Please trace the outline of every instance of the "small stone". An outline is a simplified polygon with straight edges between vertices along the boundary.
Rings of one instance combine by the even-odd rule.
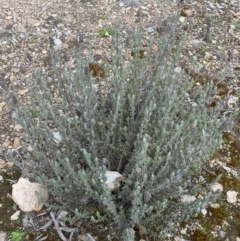
[[[0,182],[3,181],[3,176],[0,175]]]
[[[7,162],[7,166],[9,167],[13,167],[14,166],[14,162]]]
[[[223,230],[218,230],[217,233],[220,238],[222,238],[226,237],[226,232],[222,231]]]
[[[37,27],[41,25],[41,22],[39,20],[28,18],[30,19],[27,19],[28,24],[32,25],[33,26]]]
[[[190,41],[190,43],[193,47],[200,48],[204,43],[205,42],[200,40],[194,39]]]
[[[237,106],[238,99],[239,98],[235,96],[234,98],[234,96],[230,96],[227,102],[227,104],[229,108],[233,108],[233,107]]]
[[[148,27],[147,29],[148,33],[153,33],[155,31],[153,27]]]
[[[1,108],[5,106],[6,104],[6,102],[2,101],[4,102],[0,102],[0,106]]]
[[[78,238],[78,240],[83,241],[92,241],[85,235],[79,235]]]
[[[211,190],[216,193],[217,191],[218,193],[223,191],[223,187],[222,184],[218,183],[215,183],[211,185]]]
[[[212,57],[212,54],[208,52],[205,52],[205,54],[204,58],[207,58],[208,59]]]
[[[182,72],[182,68],[180,67],[176,67],[174,70],[174,71],[176,74],[180,74]]]
[[[202,216],[203,214],[205,216],[207,214],[207,210],[205,209],[201,209]]]
[[[29,152],[33,152],[33,150],[32,146],[29,145],[27,148]]]
[[[106,174],[107,179],[106,183],[108,186],[110,190],[111,191],[112,191],[118,187],[120,186],[120,182],[123,180],[123,176],[119,173],[115,171],[107,171]]]
[[[6,161],[2,159],[0,159],[0,169],[4,168],[6,163]]]
[[[42,28],[41,31],[42,33],[46,34],[50,31],[48,29],[44,28]]]
[[[10,219],[13,221],[18,219],[20,214],[20,211],[16,211],[13,215],[11,215]]]
[[[196,200],[196,197],[192,195],[184,194],[186,195],[182,195],[181,197],[181,201],[184,202],[190,202],[188,203],[193,202]]]
[[[226,193],[227,197],[227,202],[230,203],[236,203],[237,201],[237,194],[239,194],[235,191],[229,191]]]
[[[28,93],[29,89],[27,88],[20,90],[18,92],[19,95],[23,95],[27,93]]]
[[[61,47],[62,45],[62,41],[60,39],[56,39],[55,38],[54,43],[57,47]]]
[[[23,129],[23,128],[20,124],[16,124],[18,125],[15,125],[14,130],[19,131]]]
[[[20,145],[20,139],[17,137],[14,138],[13,147],[14,149],[18,148]]]
[[[7,233],[0,233],[0,241],[6,241],[7,239]]]
[[[59,144],[62,140],[60,133],[57,131],[58,132],[53,132],[54,140],[56,144]]]
[[[18,28],[16,29],[20,32],[25,33],[27,32],[25,28],[20,24],[18,24]]]
[[[12,185],[12,197],[13,201],[17,204],[22,211],[27,212],[35,211],[39,211],[41,210],[43,206],[43,202],[46,202],[48,199],[48,194],[46,190],[38,183],[32,183],[28,181],[28,180],[24,178],[20,178],[17,183]],[[39,197],[41,198],[41,202],[39,201]],[[35,194],[38,193],[38,195]]]
[[[179,21],[182,23],[184,23],[186,18],[182,16],[179,18]]]

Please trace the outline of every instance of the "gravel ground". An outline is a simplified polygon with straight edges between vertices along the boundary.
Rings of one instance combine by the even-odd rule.
[[[70,0],[61,1],[57,0],[34,0],[30,1],[22,0],[13,1],[9,0],[0,0],[0,87],[10,92],[16,86],[18,98],[29,105],[28,92],[25,83],[33,78],[35,68],[41,67],[48,77],[49,71],[49,47],[59,49],[71,61],[73,57],[74,48],[81,43],[82,54],[88,55],[90,46],[92,46],[93,54],[96,60],[109,59],[109,50],[114,42],[114,37],[108,32],[118,26],[123,37],[123,41],[127,42],[133,32],[137,29],[139,25],[143,26],[145,41],[153,35],[161,35],[161,30],[168,19],[175,11],[180,11],[181,15],[179,22],[181,33],[187,33],[187,40],[181,57],[181,61],[188,59],[196,61],[195,68],[191,69],[192,76],[197,82],[201,79],[211,79],[223,77],[224,87],[234,92],[234,97],[239,98],[240,76],[240,5],[239,0],[194,1],[134,0],[117,1],[89,0],[76,1]],[[0,148],[5,152],[10,149],[19,147],[19,142],[22,130],[12,117],[12,113],[0,94]],[[232,231],[233,236],[227,236],[226,226],[217,224],[210,229],[198,220],[196,225],[206,232],[213,233],[210,238],[201,234],[194,236],[197,232],[191,231],[190,225],[183,228],[175,240],[181,240],[184,236],[188,240],[240,240],[240,234]],[[239,165],[230,166],[230,157],[223,151],[222,157],[213,159],[210,163],[210,168],[220,170],[225,165],[231,169],[227,174],[231,181],[232,170],[237,170]],[[234,146],[233,155],[239,160],[239,135],[240,117],[237,117],[234,132],[234,140],[230,149]],[[222,219],[226,216],[231,216],[235,206],[227,203],[223,196],[222,200],[228,211]],[[107,34],[104,38],[100,38],[100,30]],[[240,229],[235,222],[231,229]],[[227,186],[225,192],[236,187]],[[220,98],[229,98],[229,95],[223,94]],[[234,104],[238,105],[238,100],[234,98]],[[158,49],[153,45],[153,51]],[[4,156],[0,154],[0,158],[4,159]],[[130,56],[127,52],[126,59]],[[220,231],[226,232],[225,236]],[[226,157],[225,161],[221,160]]]

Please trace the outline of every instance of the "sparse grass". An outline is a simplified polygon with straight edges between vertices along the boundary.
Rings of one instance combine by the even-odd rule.
[[[107,28],[103,28],[99,30],[99,37],[103,38],[107,36],[108,35],[113,35],[114,33],[114,29],[111,27],[105,27]]]

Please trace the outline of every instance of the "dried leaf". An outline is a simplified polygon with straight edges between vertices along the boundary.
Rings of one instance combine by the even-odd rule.
[[[150,241],[150,239],[148,237],[147,231],[145,227],[139,224],[137,224],[137,228],[139,229],[139,235],[142,237],[140,238],[144,238],[146,241]]]
[[[99,77],[103,78],[105,77],[105,73],[103,67],[99,64],[95,62],[90,62],[88,65],[89,69],[92,74],[93,77]]]
[[[193,12],[190,6],[184,5],[186,6],[183,6],[180,12],[180,15],[184,17],[191,17],[193,13]]]

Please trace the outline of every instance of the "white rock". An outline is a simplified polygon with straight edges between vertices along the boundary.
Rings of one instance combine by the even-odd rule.
[[[204,208],[205,209],[201,209],[202,216],[203,214],[205,216],[207,214],[207,210]]]
[[[182,16],[179,18],[179,21],[182,23],[184,23],[186,18]]]
[[[57,131],[58,132],[53,132],[54,139],[55,143],[59,144],[62,140],[60,133]]]
[[[43,203],[41,202],[46,202],[48,199],[48,194],[47,192],[40,184],[36,183],[30,183],[27,179],[23,178],[20,178],[17,183],[12,185],[12,197],[13,201],[17,204],[22,211],[27,212],[35,211],[39,211],[43,208]],[[38,197],[42,198],[41,199],[40,201]]]
[[[205,42],[200,40],[194,39],[190,41],[190,44],[194,47],[198,48],[202,46],[204,43]]]
[[[62,41],[59,39],[55,39],[54,42],[55,45],[60,48],[62,44]]]
[[[180,67],[176,67],[174,70],[174,71],[176,74],[180,74],[182,72],[182,68]]]
[[[238,97],[230,96],[229,100],[227,102],[228,107],[231,108],[232,108],[237,105],[238,99]]]
[[[181,201],[184,202],[190,202],[188,203],[193,202],[196,200],[196,197],[192,195],[184,194],[186,195],[182,195],[181,197]]]
[[[218,183],[215,183],[210,186],[212,187],[210,187],[213,192],[222,192],[223,191],[223,187],[222,184]]]
[[[229,191],[226,193],[227,197],[227,202],[232,203],[236,203],[237,201],[237,194],[239,194],[235,191]]]
[[[23,129],[23,128],[20,124],[16,124],[14,127],[14,130],[19,131]]]
[[[6,241],[7,240],[6,237],[7,239],[7,234],[5,233],[0,233],[0,241]]]
[[[41,22],[39,20],[28,18],[30,19],[27,19],[28,24],[32,25],[33,26],[37,27],[41,25]]]
[[[110,190],[111,191],[112,191],[116,188],[120,186],[120,182],[123,180],[123,176],[119,173],[115,171],[107,171],[106,174],[107,179],[106,183],[108,186]]]
[[[0,182],[3,181],[3,178],[0,174]]]
[[[210,208],[211,207],[215,209],[219,208],[220,206],[220,204],[216,203],[212,204],[210,204]]]
[[[13,215],[11,215],[10,219],[13,221],[18,219],[20,214],[20,211],[16,211]]]

